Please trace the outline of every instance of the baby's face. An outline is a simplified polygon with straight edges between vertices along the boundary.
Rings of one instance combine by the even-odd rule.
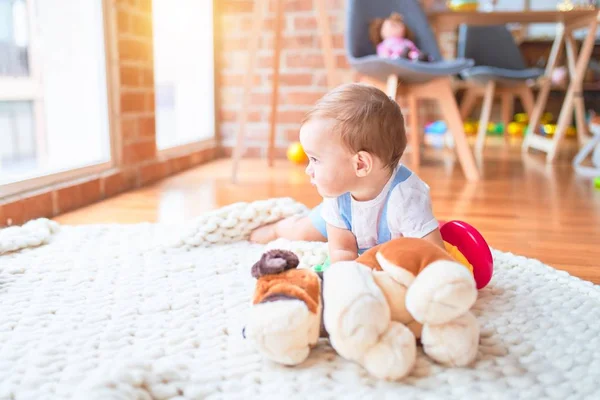
[[[311,179],[311,183],[315,185],[320,195],[324,197],[337,197],[351,190],[356,183],[357,178],[352,159],[353,155],[344,145],[338,135],[332,131],[335,121],[324,119],[313,119],[303,125],[300,131],[300,141],[309,159],[309,164],[305,171]]]

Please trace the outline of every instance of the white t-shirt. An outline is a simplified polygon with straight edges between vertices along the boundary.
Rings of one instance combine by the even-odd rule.
[[[406,179],[395,186],[391,188],[394,176],[392,176],[380,194],[372,200],[361,202],[351,199],[351,229],[357,240],[358,249],[367,249],[377,245],[379,218],[382,213],[388,193],[391,189],[387,211],[387,221],[392,239],[400,237],[412,237],[421,238],[438,228],[438,222],[433,215],[429,190],[429,186],[413,173]],[[337,198],[324,198],[321,217],[329,224],[339,228],[348,229],[339,211]],[[398,172],[397,168],[394,175]]]

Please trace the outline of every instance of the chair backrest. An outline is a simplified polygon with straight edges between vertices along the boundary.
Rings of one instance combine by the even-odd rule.
[[[347,31],[345,37],[346,51],[349,58],[359,58],[369,55],[376,54],[376,49],[369,37],[369,23],[376,18],[385,18],[396,12],[402,15],[405,23],[415,36],[415,45],[421,50],[428,53],[434,61],[440,61],[442,57],[434,34],[427,18],[418,0],[347,0]]]
[[[459,29],[457,56],[475,60],[475,66],[489,66],[514,70],[519,70],[527,68],[520,50],[508,28],[504,25],[484,26],[470,26],[462,24]]]

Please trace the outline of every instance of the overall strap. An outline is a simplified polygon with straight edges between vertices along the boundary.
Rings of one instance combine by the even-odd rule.
[[[377,244],[381,244],[391,240],[391,233],[388,226],[387,215],[387,210],[390,196],[394,188],[399,184],[405,181],[412,175],[412,171],[405,167],[406,166],[401,165],[396,172],[391,185],[389,189],[387,194],[382,212],[379,219],[378,231]]]
[[[345,193],[337,198],[337,202],[339,211],[342,218],[348,230],[352,230],[352,226],[351,224],[352,218],[351,201],[351,197],[350,193]]]
[[[351,197],[350,193],[345,193],[337,199],[338,208],[341,216],[348,230],[352,230],[351,220],[352,221]],[[360,255],[369,249],[364,249],[358,248],[358,254]]]

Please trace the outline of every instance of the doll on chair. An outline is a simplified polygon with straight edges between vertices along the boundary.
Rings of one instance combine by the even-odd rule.
[[[377,54],[381,57],[396,59],[397,58],[404,58],[412,60],[425,62],[430,61],[429,55],[419,49],[412,40],[413,36],[412,33],[405,24],[402,15],[393,12],[387,19],[379,18],[375,19],[370,23],[369,30],[370,39],[377,49]]]

